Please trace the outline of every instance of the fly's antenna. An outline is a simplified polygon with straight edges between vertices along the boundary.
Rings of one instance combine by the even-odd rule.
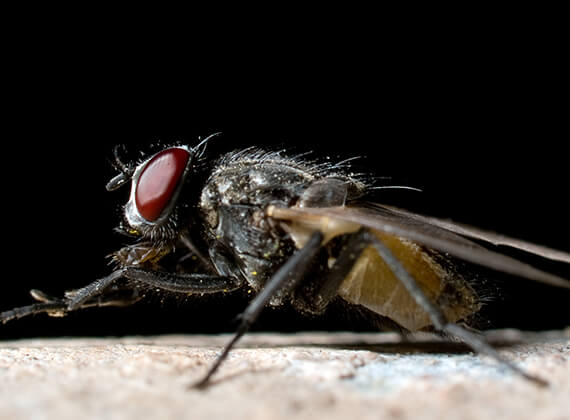
[[[204,139],[196,146],[193,149],[194,152],[198,152],[198,153],[197,157],[200,158],[204,156],[207,146],[207,144],[212,138],[221,134],[221,132],[215,132]]]
[[[134,172],[134,168],[131,166],[122,162],[122,161],[119,155],[119,149],[125,149],[125,145],[120,144],[113,147],[113,153],[114,159],[109,162],[120,174],[116,176],[110,181],[107,183],[106,188],[109,192],[117,189],[128,182],[129,182]]]
[[[124,152],[125,148],[125,144],[118,144],[114,146],[113,151],[113,155],[114,159],[115,160],[111,161],[111,165],[120,172],[126,175],[130,175],[133,171],[131,167],[123,162],[122,161],[119,155],[119,149],[123,150]]]

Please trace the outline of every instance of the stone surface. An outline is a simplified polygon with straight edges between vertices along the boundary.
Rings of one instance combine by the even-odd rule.
[[[524,335],[512,329],[490,332],[491,339],[512,343],[499,349],[502,354],[528,371],[539,374],[550,381],[550,387],[541,388],[496,364],[488,358],[472,354],[460,346],[441,343],[429,336],[414,336],[411,343],[404,343],[394,334],[307,333],[294,335],[248,335],[215,376],[213,386],[203,391],[188,389],[189,384],[200,378],[229,336],[175,336],[87,339],[41,339],[0,342],[0,419],[9,419],[229,419],[388,419],[497,418],[570,420],[570,329],[563,331]]]

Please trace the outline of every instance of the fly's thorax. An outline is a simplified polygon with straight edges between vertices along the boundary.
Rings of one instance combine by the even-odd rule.
[[[220,273],[242,277],[256,290],[260,290],[271,275],[296,251],[296,240],[284,226],[282,222],[276,220],[267,214],[267,209],[272,206],[280,208],[342,205],[349,199],[361,194],[365,185],[339,172],[337,168],[305,164],[299,160],[283,157],[278,154],[258,151],[232,153],[221,158],[214,167],[202,190],[198,208],[205,225],[205,234],[209,241],[210,255],[214,265]]]
[[[294,251],[294,244],[276,223],[265,215],[265,208],[269,205],[289,206],[295,203],[313,179],[311,175],[300,170],[277,164],[276,162],[240,162],[216,169],[203,188],[199,205],[200,214],[205,223],[205,232],[211,251],[210,256],[216,269],[221,273],[243,278],[256,290],[261,289],[272,273],[287,260]]]

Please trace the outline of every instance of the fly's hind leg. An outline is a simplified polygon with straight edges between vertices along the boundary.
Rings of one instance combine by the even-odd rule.
[[[504,358],[482,337],[477,334],[454,323],[448,321],[445,315],[438,306],[433,303],[425,294],[419,286],[415,279],[410,275],[400,262],[380,239],[369,233],[366,235],[367,242],[373,246],[389,267],[390,269],[414,299],[426,312],[435,328],[452,336],[460,340],[469,346],[477,352],[488,355],[503,365],[515,372],[541,386],[545,386],[549,383],[543,379],[528,373]]]
[[[547,385],[546,381],[538,377],[531,375],[504,358],[489,344],[485,341],[484,337],[469,329],[448,321],[441,309],[428,298],[415,280],[407,271],[398,259],[381,240],[366,229],[362,228],[351,236],[341,251],[336,261],[315,293],[307,300],[302,301],[307,310],[316,313],[321,313],[338,293],[339,288],[366,247],[373,246],[394,274],[414,299],[426,312],[435,328],[452,336],[463,342],[479,353],[487,354],[516,373],[540,385]],[[400,333],[405,338],[405,330]]]

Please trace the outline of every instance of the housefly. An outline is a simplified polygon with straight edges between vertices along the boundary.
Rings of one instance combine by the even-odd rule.
[[[489,355],[523,376],[542,385],[545,381],[529,374],[505,359],[479,335],[467,327],[470,318],[480,310],[482,300],[472,283],[453,263],[457,259],[535,281],[570,289],[570,282],[481,245],[487,243],[520,249],[547,259],[570,263],[570,254],[463,225],[456,224],[368,201],[367,196],[372,186],[361,178],[351,174],[348,165],[312,162],[300,157],[285,157],[282,152],[269,152],[253,147],[225,154],[215,159],[207,157],[205,150],[211,135],[194,147],[179,145],[166,147],[141,161],[124,164],[115,148],[114,165],[119,173],[106,186],[111,191],[130,183],[130,196],[123,210],[124,218],[118,229],[134,241],[112,254],[116,267],[109,275],[76,290],[67,291],[63,297],[52,297],[38,290],[30,291],[37,303],[0,313],[1,322],[40,313],[58,317],[83,308],[129,305],[141,300],[148,289],[186,295],[224,293],[244,288],[253,292],[251,301],[240,316],[237,331],[197,386],[206,386],[234,345],[256,320],[264,307],[288,304],[303,313],[322,314],[333,301],[340,301],[356,310],[364,308],[373,316],[396,325],[403,331],[434,330],[462,341],[475,350]]]

